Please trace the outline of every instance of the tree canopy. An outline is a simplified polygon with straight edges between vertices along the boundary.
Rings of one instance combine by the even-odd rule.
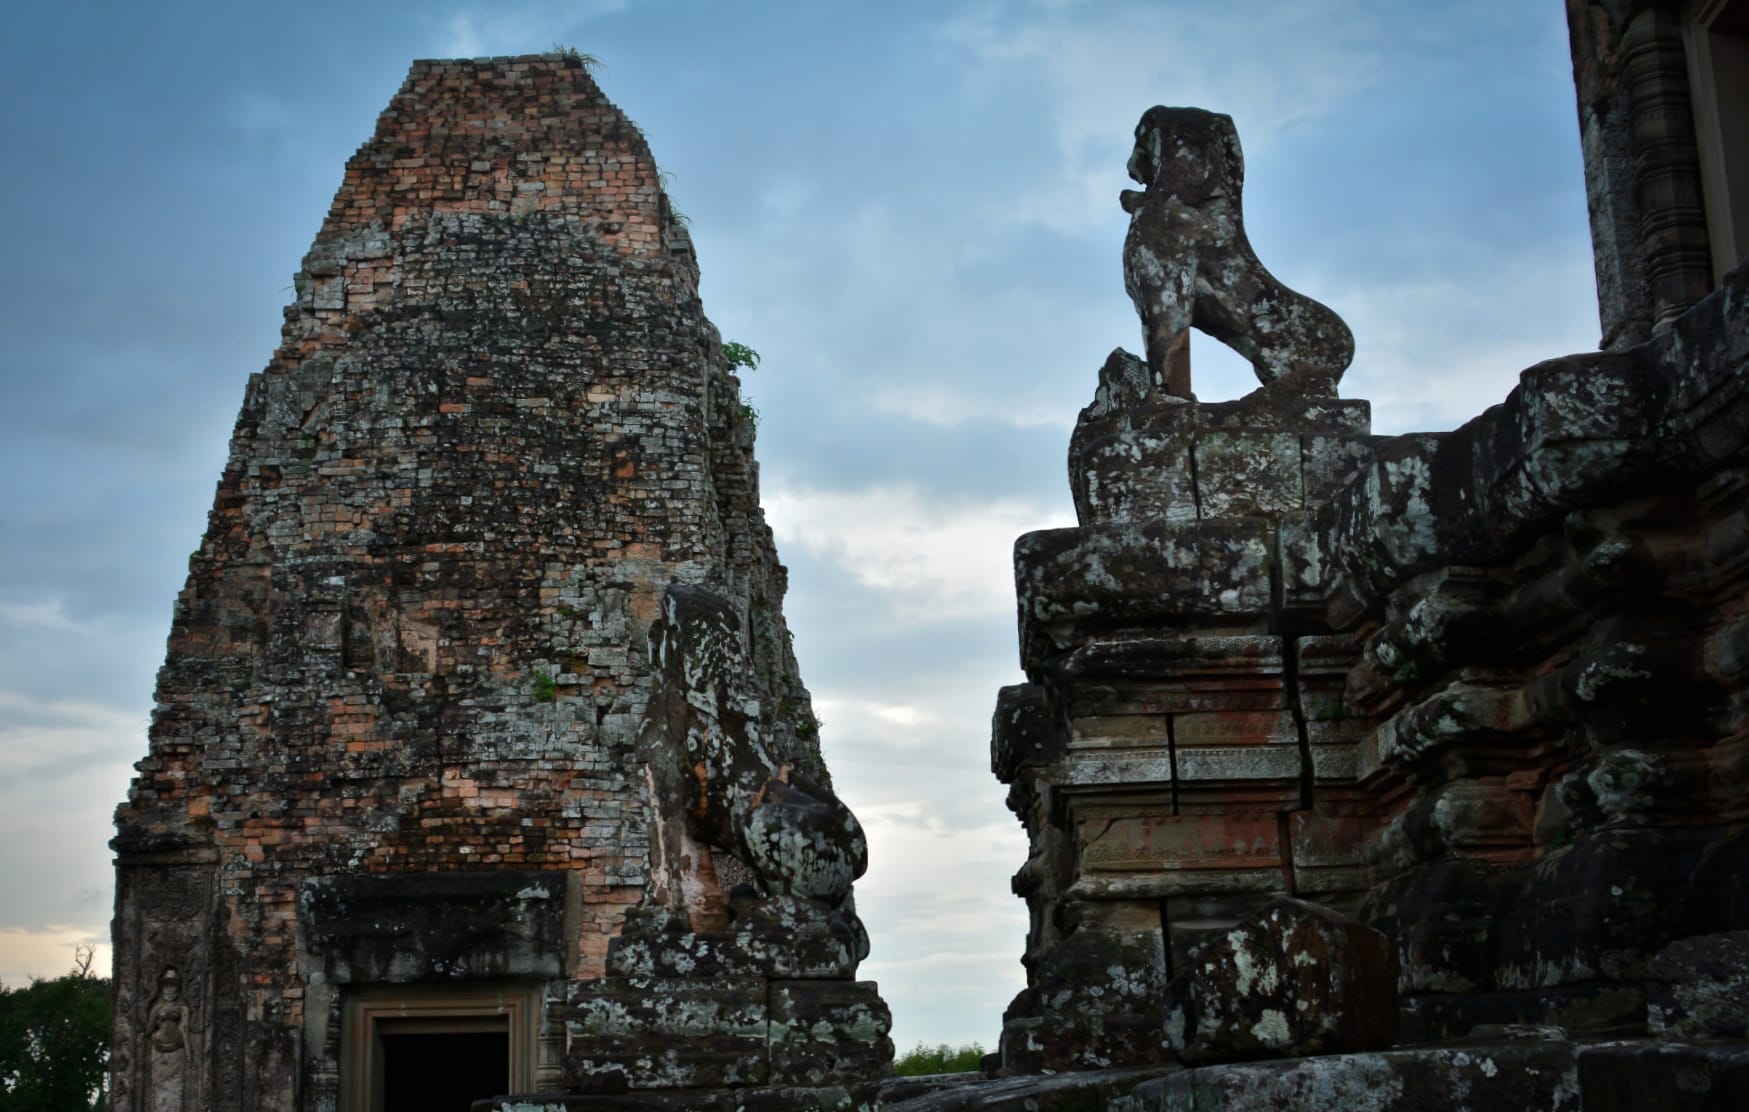
[[[931,1046],[920,1043],[910,1051],[898,1057],[894,1064],[895,1076],[919,1076],[974,1071],[980,1069],[985,1051],[981,1044],[975,1042],[955,1048],[945,1043]]]
[[[92,951],[81,949],[72,972],[51,980],[34,979],[27,987],[10,988],[0,983],[0,1112],[68,1112],[72,1110],[102,1110],[105,1106],[103,1091],[109,1049],[110,981],[92,975]]]

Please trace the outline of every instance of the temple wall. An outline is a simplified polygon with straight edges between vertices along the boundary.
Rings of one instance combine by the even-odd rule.
[[[1677,94],[1671,60],[1587,55],[1580,63],[1581,109],[1609,107],[1585,91],[1624,64],[1632,74],[1636,187],[1604,199],[1636,202],[1645,237],[1617,273],[1643,268],[1643,284],[1600,289],[1606,322],[1645,315],[1602,350],[1538,363],[1506,399],[1452,432],[1372,436],[1366,402],[1336,397],[1346,333],[1318,304],[1273,282],[1244,239],[1241,164],[1230,123],[1197,109],[1152,108],[1138,125],[1124,267],[1148,345],[1146,359],[1114,351],[1070,440],[1068,470],[1079,526],[1024,535],[1014,546],[1021,662],[1029,682],[1002,691],[993,722],[992,765],[1030,839],[1013,888],[1029,905],[1028,983],[1003,1020],[1002,1069],[1017,1074],[1167,1065],[1240,1050],[1174,1029],[1191,988],[1284,895],[1344,914],[1391,940],[1394,961],[1367,974],[1396,982],[1394,1035],[1346,1051],[1463,1038],[1482,1028],[1537,1024],[1577,1037],[1646,1036],[1653,959],[1672,942],[1749,928],[1749,781],[1744,558],[1748,557],[1749,270],[1689,275],[1683,228],[1707,230],[1678,181]],[[1250,357],[1264,386],[1237,402],[1198,403],[1180,336],[1204,327]],[[1670,47],[1663,8],[1628,4],[1626,46]],[[1574,14],[1576,51],[1606,13],[1595,3]],[[1330,1053],[1284,1032],[1269,1054]],[[1229,998],[1259,983],[1242,953]],[[1343,1018],[1336,996],[1301,1004]],[[1609,160],[1587,148],[1594,187]]]
[[[1566,0],[1599,300],[1603,348],[1613,350],[1638,344],[1665,328],[1714,288],[1715,279],[1742,257],[1741,239],[1717,227],[1731,205],[1720,194],[1732,154],[1719,149],[1732,129],[1742,126],[1740,106],[1719,117],[1711,88],[1696,88],[1692,79],[1709,71],[1696,63],[1711,53],[1706,39],[1716,30],[1741,43],[1747,10],[1733,0]],[[1720,167],[1708,182],[1710,167]]]
[[[1028,984],[1004,1017],[1002,1070],[1016,1075],[1221,1061],[1173,1031],[1187,978],[1214,975],[1227,994],[1274,981],[1275,967],[1239,963],[1236,982],[1219,982],[1218,958],[1283,895],[1346,913],[1390,941],[1394,961],[1369,973],[1395,982],[1395,1033],[1348,1051],[1423,1044],[1491,1048],[1504,1031],[1525,1039],[1499,1085],[1528,1085],[1526,1100],[1573,1100],[1588,1060],[1583,1107],[1667,1085],[1653,1048],[1729,1101],[1740,1092],[1740,1049],[1691,1050],[1686,1040],[1733,1037],[1735,1020],[1673,1021],[1686,950],[1735,953],[1749,924],[1749,392],[1749,267],[1639,347],[1555,359],[1528,369],[1506,400],[1450,433],[1370,437],[1362,403],[1311,402],[1262,390],[1235,403],[1111,404],[1147,374],[1140,360],[1115,352],[1077,429],[1069,465],[1082,525],[1023,536],[1014,550],[1026,684],[1002,690],[993,724],[992,763],[1031,842],[1013,888],[1029,905]],[[1199,1085],[1231,1084],[1235,1107],[1269,1106],[1318,1107],[1315,1086],[1392,1083],[1438,1064],[1438,1052],[1405,1050],[1395,1057],[1351,1054],[1228,1072],[1212,1065],[1158,1085],[1158,1100]],[[1291,1040],[1263,1057],[1330,1053]],[[1721,956],[1705,977],[1742,978]]]

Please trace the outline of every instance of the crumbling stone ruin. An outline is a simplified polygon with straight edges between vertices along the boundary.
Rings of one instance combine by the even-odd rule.
[[[1603,322],[1602,350],[1536,364],[1505,400],[1450,433],[1372,436],[1367,403],[1337,395],[1355,343],[1336,312],[1272,278],[1244,237],[1239,139],[1229,118],[1197,109],[1150,109],[1137,129],[1124,278],[1143,321],[1145,357],[1112,352],[1068,447],[1078,527],[1027,534],[1014,549],[1024,683],[999,694],[991,761],[1031,842],[1013,886],[1030,908],[1026,975],[985,1076],[891,1080],[887,1009],[855,971],[868,946],[850,891],[868,852],[856,820],[833,793],[780,611],[785,579],[758,508],[751,439],[717,335],[699,310],[696,265],[640,136],[570,57],[419,63],[357,158],[299,278],[280,351],[250,386],[213,514],[177,612],[147,759],[119,816],[113,1107],[129,1110],[426,1108],[474,1092],[478,1109],[1284,1109],[1742,1109],[1749,1099],[1749,302],[1748,107],[1732,99],[1728,63],[1749,47],[1749,13],[1739,1],[1568,0]],[[1252,360],[1263,386],[1231,403],[1195,399],[1185,329],[1215,334]]]
[[[1026,987],[1003,1019],[999,1081],[917,1097],[905,1108],[1068,1107],[1077,1099],[1122,1109],[1749,1108],[1745,997],[1749,968],[1749,608],[1749,267],[1741,164],[1746,106],[1706,85],[1707,59],[1744,48],[1745,5],[1568,1],[1602,303],[1604,350],[1538,363],[1504,401],[1450,433],[1371,436],[1366,403],[1335,396],[1353,347],[1335,315],[1270,278],[1245,242],[1240,213],[1241,154],[1229,119],[1199,110],[1152,108],[1137,127],[1124,273],[1143,320],[1147,359],[1114,351],[1070,440],[1069,470],[1079,527],[1023,535],[1014,548],[1025,684],[1002,690],[994,718],[991,762],[1031,840],[1013,887],[1030,907]],[[1184,328],[1207,330],[1253,360],[1263,387],[1232,403],[1194,400]]]
[[[209,524],[178,603],[146,756],[118,817],[112,1108],[129,1111],[438,1109],[510,1093],[572,1093],[574,1100],[705,1107],[730,1097],[764,1108],[839,1108],[865,1101],[890,1061],[889,1016],[873,985],[854,978],[868,944],[849,893],[867,857],[857,822],[833,792],[781,612],[786,580],[759,507],[752,436],[720,338],[699,307],[695,256],[639,130],[605,99],[577,57],[553,56],[416,63],[347,174],[297,279],[279,350],[248,388]]]

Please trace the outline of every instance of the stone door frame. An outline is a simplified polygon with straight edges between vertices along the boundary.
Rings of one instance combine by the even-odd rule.
[[[542,988],[533,982],[440,985],[392,985],[345,989],[342,1011],[339,1112],[379,1112],[382,1106],[383,1028],[402,1021],[415,1022],[424,1033],[450,1032],[507,1031],[509,1060],[509,1092],[526,1092],[535,1088]]]

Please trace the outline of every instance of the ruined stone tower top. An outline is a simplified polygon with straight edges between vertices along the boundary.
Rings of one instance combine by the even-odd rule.
[[[640,130],[603,96],[581,59],[558,56],[415,62],[401,90],[379,119],[375,136],[353,157],[311,256],[315,258],[359,229],[378,226],[397,233],[409,218],[452,212],[524,214],[537,211],[582,219],[622,254],[648,256],[659,251],[668,216],[654,161]]]

